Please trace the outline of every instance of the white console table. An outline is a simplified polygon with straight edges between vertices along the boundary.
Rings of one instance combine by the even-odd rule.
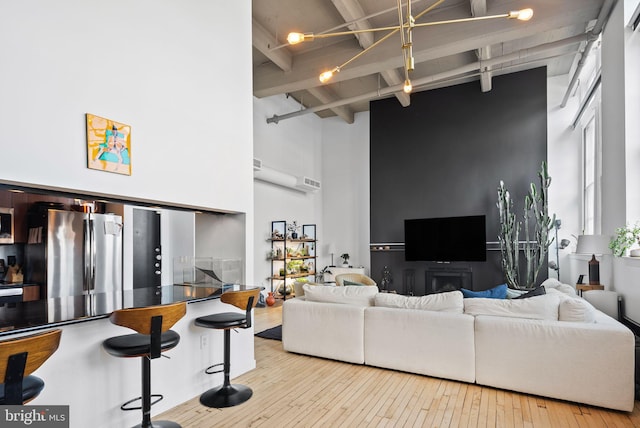
[[[365,267],[328,267],[323,275],[323,283],[328,284],[335,284],[335,276],[340,274],[353,273],[365,274]]]

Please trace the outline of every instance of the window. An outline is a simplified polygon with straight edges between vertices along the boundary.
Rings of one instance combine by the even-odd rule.
[[[593,117],[583,129],[583,211],[583,234],[595,234],[595,228],[595,162],[595,117]]]
[[[600,211],[601,155],[600,132],[599,107],[599,97],[593,97],[595,98],[590,109],[590,114],[585,116],[582,129],[582,187],[583,191],[582,206],[583,234],[598,234],[601,232]]]

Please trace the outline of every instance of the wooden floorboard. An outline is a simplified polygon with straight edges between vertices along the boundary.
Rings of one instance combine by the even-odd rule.
[[[185,428],[242,427],[346,427],[542,427],[640,427],[640,404],[636,401],[634,412],[621,412],[464,383],[289,353],[283,351],[281,342],[267,339],[255,338],[256,369],[237,378],[232,382],[248,385],[253,389],[253,397],[242,405],[224,409],[210,409],[200,405],[198,396],[153,418],[175,421]],[[281,302],[271,307],[254,309],[254,327],[256,332],[281,324]]]

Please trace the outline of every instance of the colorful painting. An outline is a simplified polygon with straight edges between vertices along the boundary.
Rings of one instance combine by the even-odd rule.
[[[131,175],[131,127],[127,125],[104,118],[90,114],[86,114],[88,168],[93,169],[127,175]]]

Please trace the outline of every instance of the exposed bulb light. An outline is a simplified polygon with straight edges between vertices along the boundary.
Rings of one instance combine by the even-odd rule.
[[[338,67],[334,68],[334,69],[327,71],[324,72],[319,75],[319,79],[321,83],[325,83],[330,80],[335,72],[339,72],[340,71]]]
[[[508,16],[508,18],[513,19],[517,19],[523,21],[527,21],[531,19],[533,15],[533,11],[531,8],[528,8],[517,11],[511,11]]]
[[[305,34],[296,32],[292,32],[288,34],[287,38],[287,42],[291,45],[299,44],[300,43],[306,41],[313,40],[315,36],[311,33],[309,33]]]
[[[409,79],[406,79],[404,83],[403,91],[408,94],[410,94],[412,91],[412,85]]]

